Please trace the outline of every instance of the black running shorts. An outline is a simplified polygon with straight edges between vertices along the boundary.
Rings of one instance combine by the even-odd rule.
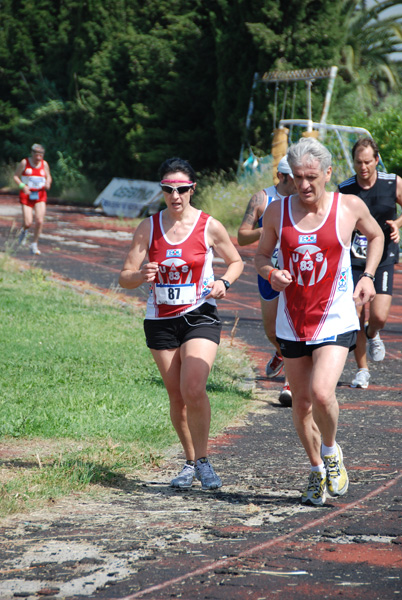
[[[144,328],[147,346],[151,349],[160,350],[178,348],[184,343],[192,339],[199,338],[209,339],[219,345],[222,326],[216,306],[212,305],[205,301],[201,306],[179,317],[164,319],[145,319],[144,324]]]
[[[374,286],[375,290],[378,295],[392,295],[393,290],[394,264],[387,264],[389,265],[379,266],[377,269],[375,275]],[[365,271],[365,267],[353,266],[352,271],[354,286],[355,286]]]
[[[348,348],[349,351],[354,350],[356,345],[357,331],[351,331],[338,335],[335,340],[331,339],[317,344],[308,344],[304,341],[293,341],[281,339],[277,337],[277,340],[279,344],[282,355],[286,358],[300,358],[304,356],[312,356],[312,352],[318,348],[329,345],[334,345]]]

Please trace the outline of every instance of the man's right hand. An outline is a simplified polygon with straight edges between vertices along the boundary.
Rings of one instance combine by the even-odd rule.
[[[355,288],[353,295],[353,299],[356,306],[361,306],[371,301],[375,298],[376,294],[373,281],[368,277],[363,276],[358,282]]]

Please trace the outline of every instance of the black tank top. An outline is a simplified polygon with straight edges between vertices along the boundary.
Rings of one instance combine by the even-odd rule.
[[[385,237],[384,246],[384,251],[381,259],[380,266],[386,265],[398,262],[399,254],[399,248],[397,243],[390,240],[390,228],[386,221],[396,219],[396,193],[397,179],[395,174],[389,174],[381,172],[377,172],[377,179],[374,185],[369,189],[362,189],[358,183],[356,175],[345,181],[339,185],[339,191],[344,194],[352,194],[361,198],[367,206],[371,214],[376,220],[383,231]],[[353,233],[351,255],[352,266],[364,266],[365,262],[365,238],[357,231]]]

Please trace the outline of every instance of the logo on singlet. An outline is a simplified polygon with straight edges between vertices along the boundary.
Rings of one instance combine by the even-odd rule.
[[[348,270],[344,268],[341,272],[338,283],[338,289],[340,292],[344,292],[347,290],[348,274]]]
[[[317,246],[310,244],[306,244],[296,248],[292,251],[289,263],[289,269],[298,284],[304,286],[312,286],[322,280],[327,272],[327,260],[326,258],[327,250],[322,250]]]
[[[159,266],[159,271],[158,282],[162,284],[186,284],[191,282],[193,264],[187,264],[183,259],[172,257],[164,260]]]
[[[315,244],[317,241],[317,235],[315,234],[303,234],[305,235],[300,235],[298,236],[298,240],[299,244],[311,244],[309,243]]]
[[[166,254],[166,256],[167,258],[180,257],[182,256],[182,249],[167,249]]]

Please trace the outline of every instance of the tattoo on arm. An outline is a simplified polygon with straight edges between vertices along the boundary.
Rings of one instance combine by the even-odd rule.
[[[248,204],[245,214],[243,218],[242,224],[246,223],[250,225],[255,226],[260,216],[262,215],[264,206],[266,199],[265,193],[261,190],[252,196]]]

